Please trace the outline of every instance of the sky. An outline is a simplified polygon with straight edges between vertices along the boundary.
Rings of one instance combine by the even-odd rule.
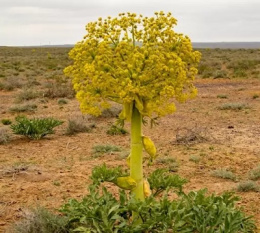
[[[131,12],[141,14],[145,16],[152,16],[155,11],[171,12],[174,17],[179,21],[175,31],[189,36],[193,42],[251,42],[260,41],[260,0],[126,0],[22,0],[0,0],[0,46],[18,46],[41,45],[73,44],[82,40],[85,34],[85,26],[88,22],[95,21],[100,17],[115,16],[123,12]]]

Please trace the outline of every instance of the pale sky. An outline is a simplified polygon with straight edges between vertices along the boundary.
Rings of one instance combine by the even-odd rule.
[[[152,16],[154,12],[162,10],[166,12],[171,12],[174,17],[178,20],[178,25],[175,30],[189,36],[193,42],[241,42],[260,41],[260,0],[126,0],[25,0],[0,0],[0,47],[5,45],[12,46],[42,45],[73,44],[81,40],[85,34],[85,26],[88,22],[95,21],[100,17],[115,16],[123,12],[131,12],[143,14],[145,16]]]

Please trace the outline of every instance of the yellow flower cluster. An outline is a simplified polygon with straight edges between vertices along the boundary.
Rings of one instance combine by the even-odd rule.
[[[151,116],[155,114],[160,117],[174,112],[175,108],[174,99],[180,102],[183,102],[195,96],[197,92],[192,83],[197,72],[196,68],[201,56],[199,52],[192,50],[191,42],[188,37],[175,32],[173,28],[176,24],[176,19],[172,17],[170,13],[156,12],[154,17],[149,18],[130,13],[122,14],[115,18],[109,17],[105,19],[99,18],[97,22],[92,22],[86,25],[87,34],[81,42],[77,43],[75,47],[70,51],[70,57],[74,60],[73,64],[65,69],[65,74],[73,78],[74,87],[77,93],[77,97],[81,104],[81,111],[94,115],[100,115],[103,109],[110,107],[109,101],[113,101],[124,105],[124,109],[120,117],[126,119],[129,108],[134,104],[143,116]]]

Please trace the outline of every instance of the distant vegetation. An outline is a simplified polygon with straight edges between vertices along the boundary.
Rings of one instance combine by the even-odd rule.
[[[71,47],[51,47],[0,47],[0,90],[11,91],[26,86],[26,89],[22,89],[17,98],[17,102],[40,97],[49,98],[70,98],[75,95],[69,80],[63,76],[63,68],[69,65],[70,61],[67,55]],[[211,78],[215,79],[220,78],[260,78],[260,49],[234,49],[204,48],[219,45],[213,43],[194,43],[195,47],[200,48],[199,50],[202,54],[202,58],[199,67],[199,77],[204,78]],[[218,43],[220,45],[233,47],[237,43]],[[36,87],[40,87],[41,92],[37,88],[37,96],[35,92]]]

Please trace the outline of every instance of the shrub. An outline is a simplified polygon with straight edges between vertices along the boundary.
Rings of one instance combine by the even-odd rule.
[[[93,156],[96,157],[100,156],[107,153],[120,152],[121,150],[121,148],[117,146],[113,145],[97,145],[93,147]]]
[[[59,106],[60,105],[68,104],[68,100],[66,99],[59,99],[58,102]]]
[[[67,222],[68,221],[66,217],[61,217],[63,216],[56,215],[41,207],[41,208],[32,209],[32,210],[25,213],[23,219],[13,225],[10,231],[10,233],[69,233],[66,226]]]
[[[28,112],[35,112],[37,108],[37,105],[35,104],[26,104],[22,105],[16,105],[9,108],[9,111],[14,113],[17,112],[15,113]]]
[[[116,125],[112,125],[107,131],[106,133],[110,135],[123,135],[128,133],[126,129],[123,128]]]
[[[65,135],[74,135],[78,133],[90,132],[93,127],[95,127],[94,125],[90,126],[91,127],[86,126],[86,124],[83,119],[79,119],[79,118],[72,120],[71,118],[68,122],[68,124]]]
[[[18,103],[22,103],[20,102],[31,100],[39,97],[39,93],[34,91],[30,89],[25,89],[19,93],[18,94],[16,97],[16,102]]]
[[[227,99],[228,97],[228,96],[224,94],[221,94],[217,95],[217,98],[223,99]]]
[[[37,140],[42,138],[48,134],[52,134],[54,133],[53,128],[62,124],[64,122],[51,118],[44,118],[40,119],[40,118],[29,119],[23,116],[20,116],[16,118],[16,124],[11,125],[11,128],[15,134],[22,135],[23,135],[31,139]]]
[[[201,157],[197,155],[192,155],[189,157],[189,161],[196,162],[194,163],[199,163],[201,159]]]
[[[3,125],[9,125],[13,122],[11,120],[7,119],[2,119],[1,121]]]
[[[237,111],[245,109],[249,109],[249,106],[243,103],[226,103],[222,105],[218,108],[221,110],[232,110]]]
[[[10,137],[6,129],[4,128],[0,128],[0,144],[4,144],[8,142],[9,142],[10,138]]]
[[[260,192],[260,188],[257,184],[256,182],[252,181],[248,180],[250,181],[244,181],[238,184],[237,189],[237,191],[242,192],[250,192],[248,191]]]
[[[64,83],[50,83],[47,85],[47,89],[44,91],[43,96],[49,98],[53,99],[54,98],[73,98],[75,94],[71,86],[71,85]]]
[[[224,70],[219,70],[215,71],[215,73],[213,75],[214,80],[215,79],[222,78],[227,78],[227,74],[228,75],[226,71]]]
[[[260,166],[259,164],[256,168],[252,169],[249,173],[249,179],[253,180],[257,180],[260,179]]]
[[[3,82],[0,83],[0,90],[3,89],[1,90],[11,91],[15,89],[15,88],[19,88],[23,85],[22,84],[19,79],[19,78],[12,76],[11,77],[5,78]]]
[[[222,179],[227,179],[236,180],[236,176],[233,172],[229,171],[225,168],[220,168],[222,169],[216,169],[216,170],[211,172],[211,175],[217,177],[224,178]]]

